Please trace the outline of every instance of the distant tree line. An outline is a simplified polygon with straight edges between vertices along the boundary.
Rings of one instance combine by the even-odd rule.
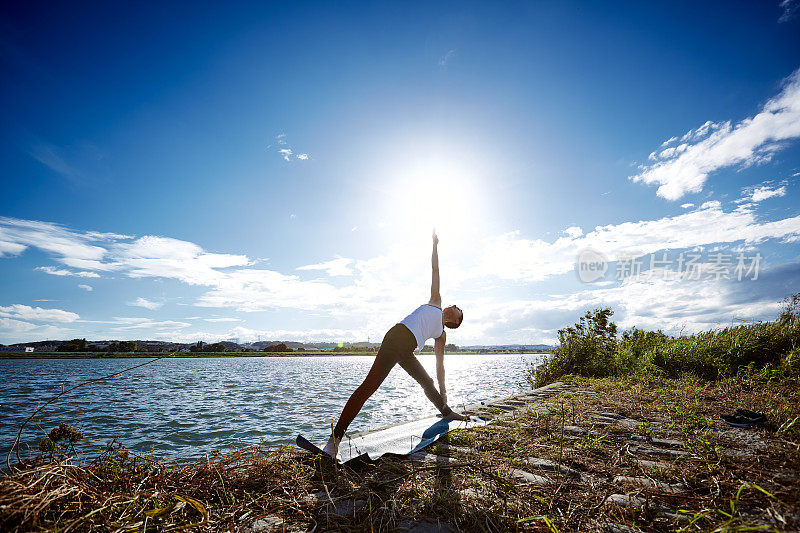
[[[459,347],[454,344],[445,344],[445,352],[452,353],[460,351]],[[426,345],[421,349],[421,353],[434,353],[434,346]]]
[[[275,353],[290,352],[295,351],[290,348],[284,343],[280,343],[273,345],[267,346],[262,350],[265,352]]]
[[[134,341],[113,341],[104,346],[97,346],[101,343],[89,343],[84,337],[63,342],[56,347],[57,352],[91,352],[120,353],[143,352],[162,352],[175,350],[179,347],[186,351],[187,345],[173,345],[138,343]],[[192,353],[248,352],[258,351],[251,348],[239,347],[221,342],[206,344],[202,340],[188,346],[188,351]],[[378,346],[337,346],[329,351],[337,353],[374,353],[378,351]],[[271,353],[282,353],[303,352],[308,351],[304,348],[291,349],[284,343],[277,343],[265,347],[261,351]],[[445,348],[447,352],[452,353],[460,351],[459,347],[454,344],[446,344]],[[433,346],[427,345],[422,349],[422,353],[433,353]],[[481,352],[492,353],[497,350],[477,350]]]
[[[62,352],[83,352],[87,351],[87,343],[85,338],[83,339],[74,339],[61,344],[57,347],[57,351]]]
[[[337,352],[345,352],[349,353],[356,352],[376,352],[378,348],[367,346],[357,347],[353,346],[349,347],[343,346],[337,346],[330,351]]]
[[[139,351],[137,343],[134,341],[122,341],[116,342],[117,341],[110,343],[106,350],[108,352],[134,352]]]
[[[195,353],[213,353],[226,352],[227,350],[226,346],[220,342],[216,343],[206,344],[202,341],[198,341],[197,343],[189,347],[189,351]]]
[[[116,341],[112,342],[105,347],[101,347],[90,345],[84,337],[80,339],[73,339],[62,343],[56,347],[56,351],[61,352],[106,352],[110,353],[121,352],[125,352],[148,351],[146,347],[140,348],[136,341]]]

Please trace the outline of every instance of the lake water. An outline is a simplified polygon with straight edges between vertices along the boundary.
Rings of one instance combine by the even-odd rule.
[[[21,441],[35,450],[45,433],[62,421],[80,428],[87,437],[78,450],[91,457],[115,436],[128,448],[143,452],[154,450],[157,456],[170,460],[196,459],[214,450],[224,451],[237,443],[251,444],[262,442],[274,446],[292,443],[298,432],[323,442],[352,391],[361,383],[375,358],[371,356],[319,357],[170,358],[161,360],[127,373],[82,387],[63,397],[28,425]],[[31,415],[37,406],[76,384],[134,366],[149,359],[0,359],[0,444],[4,455],[9,450],[21,422]],[[448,400],[451,407],[507,396],[528,388],[526,370],[542,355],[473,355],[447,354],[445,361]],[[397,365],[350,427],[349,431],[372,429],[437,412],[418,384]],[[435,359],[433,355],[417,356],[435,380]]]

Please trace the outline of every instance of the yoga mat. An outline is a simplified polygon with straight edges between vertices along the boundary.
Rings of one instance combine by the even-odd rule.
[[[422,449],[431,444],[450,431],[454,430],[486,425],[488,420],[475,416],[471,416],[469,421],[456,421],[444,419],[439,416],[432,416],[366,432],[344,437],[339,448],[343,464],[353,460],[372,462],[387,454],[398,456],[408,455]],[[297,441],[298,446],[314,453],[323,453],[320,449],[298,434]]]

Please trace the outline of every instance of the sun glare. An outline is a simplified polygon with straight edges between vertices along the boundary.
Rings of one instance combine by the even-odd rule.
[[[403,233],[418,235],[429,231],[435,227],[439,235],[453,243],[457,240],[469,239],[473,236],[476,225],[481,225],[486,215],[486,202],[481,201],[483,192],[479,177],[474,169],[469,168],[453,158],[437,157],[415,158],[403,168],[399,168],[393,177],[389,194],[390,202],[394,203],[394,208],[388,211],[396,214],[390,223]]]

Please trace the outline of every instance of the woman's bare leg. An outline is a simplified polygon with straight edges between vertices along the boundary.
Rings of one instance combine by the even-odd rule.
[[[339,444],[350,424],[360,411],[366,401],[379,387],[388,375],[394,365],[393,361],[379,350],[371,368],[361,385],[354,391],[344,407],[331,437],[323,450],[333,457],[337,457]]]

